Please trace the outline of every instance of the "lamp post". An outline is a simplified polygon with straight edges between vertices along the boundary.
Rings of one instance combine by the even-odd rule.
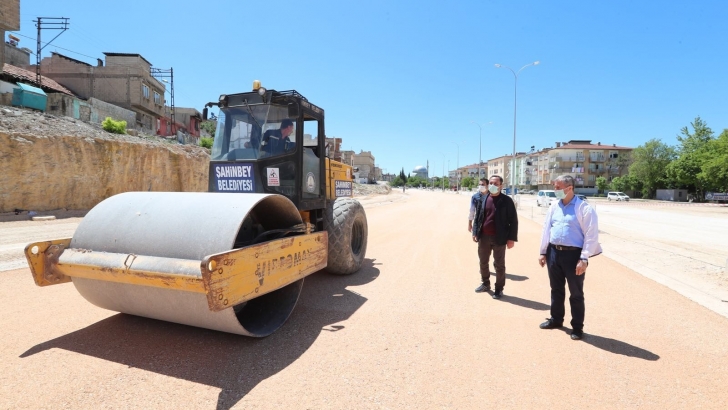
[[[482,154],[482,128],[481,124],[477,123],[474,121],[469,121],[472,123],[478,126],[479,128],[479,153],[478,174],[478,178],[476,179],[480,180],[481,176]],[[487,125],[492,124],[492,121],[487,123]]]
[[[457,151],[456,170],[456,192],[460,193],[459,192],[459,179],[460,175],[459,170],[459,144],[455,142],[453,142],[457,147]]]
[[[448,191],[450,187],[449,174],[449,164],[450,160],[448,158],[447,164],[447,168],[448,174],[447,179],[448,177]],[[443,192],[444,190],[444,178],[443,180]]]
[[[522,67],[516,72],[509,67],[499,64],[495,64],[495,68],[503,68],[507,69],[513,73],[514,77],[514,121],[513,144],[513,151],[511,171],[510,175],[511,183],[512,195],[515,195],[515,168],[516,146],[516,129],[517,107],[517,86],[518,74],[524,69],[529,66],[534,66],[540,64],[540,61],[535,61],[535,62],[527,64]]]
[[[442,180],[442,190],[444,193],[444,184],[445,162],[446,158],[444,154],[441,153],[441,154],[443,157],[443,163]]]

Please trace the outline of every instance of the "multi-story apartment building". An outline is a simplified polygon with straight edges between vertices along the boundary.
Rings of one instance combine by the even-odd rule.
[[[83,99],[95,98],[136,112],[136,127],[156,133],[157,125],[157,119],[165,117],[165,85],[151,75],[151,63],[139,54],[119,53],[105,53],[105,63],[98,59],[98,65],[94,66],[54,52],[51,56],[44,58],[41,62],[42,73],[70,90],[79,97]],[[127,124],[131,129],[133,124]]]
[[[510,183],[510,176],[511,164],[513,156],[511,155],[505,155],[503,156],[488,160],[487,165],[487,174],[489,178],[494,175],[500,175],[504,180],[504,186],[508,186]]]
[[[538,185],[538,158],[539,156],[537,152],[531,152],[529,153],[519,153],[516,157],[516,166],[515,170],[516,174],[515,185],[519,188],[530,189]]]
[[[576,191],[582,193],[597,193],[596,178],[602,175],[609,183],[614,177],[626,175],[631,161],[631,154],[632,148],[613,145],[592,144],[590,140],[572,140],[567,143],[556,143],[556,148],[551,149],[548,153],[549,161],[549,178],[550,182],[560,175],[572,175],[575,179]]]
[[[549,148],[541,150],[535,153],[537,155],[536,166],[536,175],[532,179],[533,184],[531,185],[536,185],[538,189],[548,189],[552,188],[550,179],[549,164],[549,157],[548,153],[551,149]]]
[[[365,151],[361,150],[359,154],[354,154],[352,158],[353,166],[359,170],[354,172],[355,177],[359,183],[372,183],[376,181],[375,166],[375,158],[370,151]]]

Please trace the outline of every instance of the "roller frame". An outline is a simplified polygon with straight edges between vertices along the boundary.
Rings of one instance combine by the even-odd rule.
[[[62,239],[32,243],[26,246],[25,252],[36,286],[47,286],[70,282],[73,277],[206,294],[209,311],[217,312],[277,290],[327,266],[327,251],[328,237],[327,232],[317,232],[274,240],[246,247],[207,256],[200,261],[131,254],[124,254],[69,248],[71,239]]]

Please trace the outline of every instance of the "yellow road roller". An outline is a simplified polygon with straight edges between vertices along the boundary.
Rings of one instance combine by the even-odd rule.
[[[43,286],[72,282],[82,296],[96,306],[119,312],[254,337],[265,337],[278,329],[289,317],[298,299],[306,276],[322,269],[335,274],[350,274],[359,270],[366,255],[368,226],[363,206],[353,198],[353,167],[329,159],[324,129],[324,110],[311,103],[298,92],[267,90],[256,81],[251,92],[223,95],[205,106],[203,114],[206,120],[209,107],[218,106],[217,126],[209,167],[208,192],[128,192],[107,198],[88,212],[71,238],[32,243],[24,249],[36,285]]]

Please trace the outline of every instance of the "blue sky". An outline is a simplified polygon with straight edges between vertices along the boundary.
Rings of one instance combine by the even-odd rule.
[[[438,1],[260,1],[220,0],[210,3],[182,0],[126,1],[88,0],[61,1],[21,0],[21,46],[36,50],[35,17],[70,17],[70,28],[42,51],[45,58],[52,50],[92,64],[106,52],[140,53],[157,68],[175,68],[175,105],[199,108],[223,94],[249,90],[255,78],[268,88],[282,90],[295,89],[326,111],[327,137],[342,137],[344,149],[372,151],[378,165],[388,172],[409,171],[429,160],[433,176],[442,174],[443,160],[453,170],[458,162],[460,166],[479,161],[479,128],[470,121],[482,123],[482,160],[513,152],[514,75],[493,65],[497,63],[516,69],[539,59],[540,65],[526,68],[518,77],[517,151],[554,146],[554,142],[576,139],[635,147],[654,137],[674,145],[680,129],[699,116],[717,133],[728,127],[728,54],[726,50],[728,3],[720,0],[668,1]],[[56,33],[45,31],[41,38],[50,40]]]

